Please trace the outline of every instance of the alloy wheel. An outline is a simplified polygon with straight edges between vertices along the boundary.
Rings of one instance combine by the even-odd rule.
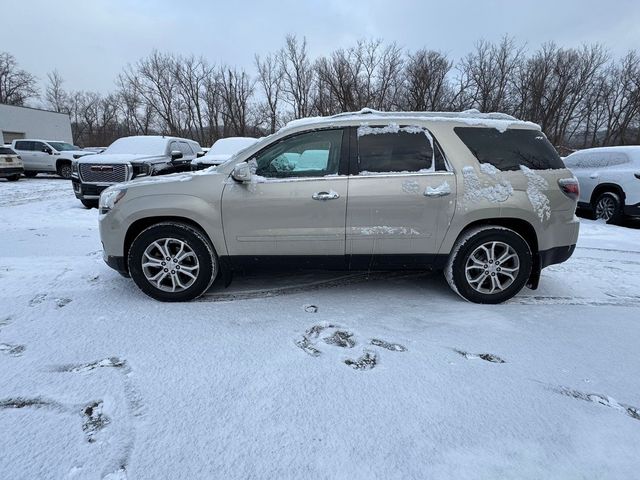
[[[520,260],[518,255],[514,249],[506,243],[497,241],[491,241],[478,246],[468,257],[465,267],[465,274],[468,284],[476,291],[483,294],[491,294],[498,293],[503,291],[513,284],[517,277],[520,269]]]

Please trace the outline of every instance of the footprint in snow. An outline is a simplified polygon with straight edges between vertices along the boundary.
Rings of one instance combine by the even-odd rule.
[[[318,311],[318,307],[314,305],[305,305],[304,308],[305,312],[310,313],[317,313]]]
[[[123,368],[127,368],[127,362],[117,357],[111,357],[84,364],[73,364],[61,365],[53,368],[53,371],[60,372],[83,373],[88,372],[97,368],[115,368],[119,369]]]
[[[488,362],[495,363],[506,363],[504,360],[496,355],[488,353],[475,354],[456,349],[454,349],[455,352],[464,357],[468,359],[481,359]]]
[[[48,294],[45,294],[41,293],[34,296],[29,302],[29,306],[32,307],[42,303],[46,298]]]
[[[395,343],[390,343],[383,340],[374,338],[370,340],[371,345],[377,346],[391,351],[404,352],[407,350],[405,346]]]
[[[307,329],[300,339],[295,342],[296,345],[309,355],[315,357],[319,357],[323,354],[321,348],[322,343],[335,347],[350,349],[355,347],[358,343],[355,334],[336,325],[327,323],[314,325]],[[357,359],[349,359],[343,360],[343,363],[357,370],[369,370],[375,367],[380,359],[377,352],[365,349],[364,348],[362,356]],[[383,348],[389,351],[400,352],[404,352],[408,349],[401,344],[393,343],[377,338],[372,338],[369,343],[373,346]],[[323,332],[330,333],[322,337]],[[325,332],[328,330],[334,330],[331,332]]]
[[[324,342],[330,345],[333,345],[344,348],[353,348],[356,343],[351,332],[340,330],[336,330],[332,335],[324,338],[323,339]]]
[[[110,423],[110,419],[103,412],[103,401],[94,401],[82,408],[83,420],[82,429],[86,436],[89,443],[95,442],[95,437],[97,433]]]
[[[58,308],[62,308],[69,304],[72,300],[73,299],[65,298],[57,298],[54,300],[56,305]]]
[[[0,343],[0,352],[16,357],[21,356],[24,351],[27,348],[23,345],[15,345],[3,343]]]
[[[344,360],[344,363],[349,366],[356,370],[368,370],[372,369],[377,365],[378,361],[378,357],[377,353],[365,350],[362,356],[355,360],[349,359]]]
[[[552,387],[553,390],[562,395],[576,399],[593,403],[614,409],[629,416],[634,419],[640,420],[640,408],[620,403],[613,398],[606,395],[591,393],[586,393],[565,387]]]

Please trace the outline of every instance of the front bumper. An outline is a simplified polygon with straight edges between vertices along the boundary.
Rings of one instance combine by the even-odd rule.
[[[122,275],[129,278],[129,274],[125,258],[121,256],[109,256],[103,250],[103,258],[106,264],[110,267],[115,270]]]
[[[90,200],[99,199],[101,193],[107,188],[114,184],[87,184],[83,183],[77,178],[72,178],[72,182],[74,193],[77,199],[81,199]]]
[[[628,216],[639,217],[640,217],[640,203],[638,203],[634,205],[625,205],[624,210],[624,214]]]

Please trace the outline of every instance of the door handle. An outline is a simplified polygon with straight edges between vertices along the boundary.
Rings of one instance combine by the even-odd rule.
[[[446,196],[450,194],[450,191],[425,191],[424,194],[424,196],[429,197],[441,197]]]
[[[317,192],[312,195],[313,200],[327,201],[326,200],[338,199],[340,196],[338,193],[333,191],[329,192],[323,192],[325,191],[321,192]]]

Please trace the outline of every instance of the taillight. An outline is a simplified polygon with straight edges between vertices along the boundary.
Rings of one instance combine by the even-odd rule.
[[[577,200],[579,197],[579,184],[577,178],[567,178],[563,179],[559,179],[558,184],[563,193],[568,197],[573,200]]]

